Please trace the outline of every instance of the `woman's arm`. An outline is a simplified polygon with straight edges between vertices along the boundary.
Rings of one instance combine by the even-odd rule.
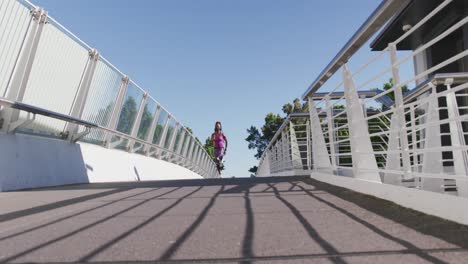
[[[228,146],[228,142],[227,138],[224,134],[223,132],[223,136],[225,143],[225,153],[226,151]]]

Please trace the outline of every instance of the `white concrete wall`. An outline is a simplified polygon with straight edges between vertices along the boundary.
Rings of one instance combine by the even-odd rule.
[[[202,177],[194,172],[175,164],[137,154],[132,154],[118,150],[110,150],[93,144],[80,143],[81,150],[89,179],[90,182],[104,182],[127,181],[163,180],[180,179],[198,179]]]
[[[98,182],[178,179],[187,179],[202,178],[201,176],[187,169],[171,163],[147,157],[137,154],[132,154],[118,150],[112,150],[86,143],[74,144],[67,141],[27,135],[10,135],[0,134],[0,191],[4,191],[20,189],[62,185],[79,183]]]
[[[413,209],[427,214],[436,216],[463,224],[468,225],[468,210],[466,210],[468,202],[467,198],[427,191],[386,184],[372,182],[341,176],[337,176],[321,173],[312,173],[311,178],[334,185],[342,187],[390,201],[405,207]]]
[[[58,185],[87,182],[87,177],[79,145],[53,139],[35,137],[24,135],[10,135],[0,134],[0,190],[4,191],[10,190]]]

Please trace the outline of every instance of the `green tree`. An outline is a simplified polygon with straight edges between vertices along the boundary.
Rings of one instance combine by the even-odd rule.
[[[257,153],[254,155],[257,159],[261,158],[264,151],[268,144],[284,121],[284,118],[278,114],[268,113],[265,118],[265,122],[263,126],[262,125],[261,130],[253,126],[247,129],[248,137],[245,139],[248,143],[248,149],[256,149]]]
[[[128,97],[126,101],[125,101],[120,114],[118,125],[116,130],[123,133],[130,134],[137,112],[137,104],[134,98],[130,96],[131,97]]]
[[[386,91],[394,87],[394,81],[392,77],[391,79],[390,77],[389,82],[383,84],[383,89]],[[392,100],[395,101],[395,96],[394,91],[391,92],[386,95]],[[406,86],[402,86],[402,91],[403,95],[409,91],[408,87],[405,85]]]
[[[260,159],[269,143],[283,123],[285,119],[280,114],[268,113],[265,117],[263,126],[260,129],[255,126],[251,126],[251,127],[247,129],[248,137],[245,139],[248,143],[248,148],[256,150],[256,153],[253,155],[258,159]],[[282,110],[286,116],[292,113],[299,112],[308,112],[308,104],[306,103],[302,104],[299,98],[295,98],[292,104],[288,103],[283,105]],[[252,172],[256,171],[256,166],[249,169],[249,172]]]
[[[214,146],[212,141],[210,137],[207,137],[205,141],[204,148],[212,159],[214,158]]]
[[[251,167],[248,171],[251,173],[250,177],[255,177],[256,171],[257,173],[258,167],[256,166]]]
[[[287,115],[292,114],[290,113],[306,112],[308,111],[308,104],[306,103],[302,104],[300,100],[300,99],[297,98],[293,100],[293,104],[289,103],[283,105],[282,109],[283,113],[284,113]]]

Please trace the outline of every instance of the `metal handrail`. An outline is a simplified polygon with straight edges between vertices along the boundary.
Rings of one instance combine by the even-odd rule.
[[[0,97],[0,106],[7,107],[28,112],[31,113],[53,118],[64,121],[69,122],[80,125],[90,128],[103,128],[98,125],[90,122],[79,119],[63,114],[38,107],[24,103],[10,100],[6,99],[7,98]]]
[[[89,129],[98,129],[110,133],[115,136],[133,141],[150,147],[168,152],[173,156],[186,160],[190,162],[192,166],[194,166],[200,170],[205,173],[206,176],[209,176],[209,172],[193,162],[193,161],[182,156],[181,155],[157,145],[148,142],[143,140],[136,137],[133,137],[124,133],[101,126],[87,121],[49,110],[24,103],[10,100],[0,97],[0,106],[14,109],[44,116],[49,117],[83,126]]]

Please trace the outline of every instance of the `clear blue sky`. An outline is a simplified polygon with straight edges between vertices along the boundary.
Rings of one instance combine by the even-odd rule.
[[[74,1],[52,0],[32,0],[33,3],[46,9],[50,15],[92,47],[97,48],[103,56],[150,93],[182,122],[193,129],[195,133],[202,141],[211,134],[216,120],[222,121],[224,130],[229,139],[229,150],[226,160],[226,176],[248,176],[248,168],[258,163],[252,150],[247,149],[246,130],[250,125],[261,126],[266,112],[280,113],[282,105],[300,96],[345,43],[378,5],[380,0],[214,0],[86,0]]]

